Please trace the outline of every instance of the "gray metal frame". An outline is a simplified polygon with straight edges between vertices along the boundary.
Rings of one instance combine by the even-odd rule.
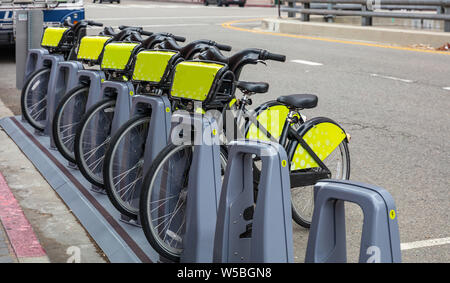
[[[392,263],[401,262],[400,240],[397,215],[394,201],[391,195],[384,189],[371,185],[348,181],[338,180],[322,180],[314,186],[315,205],[306,253],[305,262],[347,262],[346,238],[344,201],[355,203],[360,206],[364,214],[359,259],[360,263],[373,262]]]
[[[65,61],[61,62],[58,62],[56,66],[56,70],[52,69],[49,85],[49,90],[47,94],[47,123],[45,131],[50,137],[50,149],[56,149],[53,136],[53,132],[52,127],[53,119],[56,109],[60,102],[62,97],[67,93],[67,91],[77,86],[79,82],[77,72],[83,69],[83,63],[76,61]]]
[[[286,152],[280,144],[272,142],[241,140],[230,143],[228,162],[221,194],[215,238],[214,262],[225,263],[252,263],[256,262],[273,263],[290,263],[294,262],[293,247],[290,182],[289,175],[289,164]],[[257,199],[255,208],[253,177],[253,156],[261,157],[261,171]],[[254,213],[247,212],[254,207]]]
[[[143,175],[145,177],[153,161],[159,153],[167,144],[170,136],[171,120],[172,112],[166,110],[171,108],[170,102],[166,96],[134,95],[130,98],[132,104],[130,114],[127,120],[137,114],[139,109],[144,105],[151,108],[151,113],[149,127],[145,145],[143,171]],[[140,158],[140,156],[126,156],[120,163],[125,165],[136,163],[136,158]],[[125,215],[121,215],[121,220],[136,225],[140,225],[139,215],[137,220],[131,219]],[[139,207],[139,198],[135,198],[132,203],[135,207]],[[136,196],[140,196],[141,187],[136,187]],[[121,121],[122,124],[127,121]],[[115,134],[112,132],[111,136]]]
[[[194,145],[194,152],[189,173],[189,180],[187,192],[186,211],[186,231],[183,239],[184,249],[180,259],[181,262],[191,263],[195,262],[207,263],[213,261],[214,242],[214,238],[216,227],[217,214],[219,206],[221,186],[220,148],[218,135],[213,133],[218,132],[218,126],[214,119],[200,115],[186,116],[181,121],[192,121],[185,126],[195,125],[195,141],[201,141],[201,143]]]

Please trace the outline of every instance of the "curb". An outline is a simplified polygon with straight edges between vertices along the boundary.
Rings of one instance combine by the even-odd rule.
[[[203,2],[197,1],[199,2],[194,2],[191,0],[169,0],[165,1],[157,0],[147,0],[150,2],[156,2],[175,3],[183,3],[190,4],[203,5]],[[257,7],[272,8],[277,6],[274,4],[257,4],[259,3],[251,4],[248,3],[244,6],[247,7]]]
[[[50,262],[44,250],[38,240],[29,222],[25,216],[19,204],[8,185],[2,173],[0,173],[0,218],[7,236],[17,258],[20,263],[46,263]]]
[[[378,27],[366,27],[332,23],[304,22],[291,20],[266,18],[262,20],[261,30],[306,36],[314,36],[344,39],[371,42],[375,42],[405,46],[411,46],[417,44],[428,44],[436,48],[441,46],[448,41],[450,37],[448,33],[440,32],[408,30]]]

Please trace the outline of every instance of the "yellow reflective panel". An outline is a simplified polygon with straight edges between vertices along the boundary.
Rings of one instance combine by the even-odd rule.
[[[68,28],[53,27],[49,27],[44,30],[44,34],[42,38],[41,45],[41,46],[50,47],[57,47],[59,44],[64,33]]]
[[[171,58],[177,54],[176,52],[160,51],[148,50],[150,51],[142,51],[138,53],[136,57],[136,61],[133,73],[133,80],[144,81],[159,83],[163,77],[169,62]]]
[[[99,57],[104,47],[104,45],[107,41],[111,39],[111,37],[107,36],[86,36],[81,39],[81,40],[77,56],[77,59],[92,60],[97,60]]]
[[[303,137],[305,141],[323,162],[339,145],[345,138],[346,136],[345,132],[339,127],[332,123],[324,122],[326,123],[320,123],[311,128]],[[293,159],[291,161],[291,170],[295,170],[318,167],[319,166],[301,145],[297,146]]]
[[[288,114],[289,114],[289,110],[286,106],[282,105],[276,105],[268,108],[263,111],[258,115],[257,119],[261,126],[265,128],[275,139],[278,139],[280,136]],[[249,128],[247,135],[247,139],[267,140],[266,141],[270,140],[264,133],[264,131],[260,129],[253,123]]]
[[[116,42],[105,45],[105,47],[101,65],[101,69],[105,69],[124,70],[130,58],[133,51],[139,44],[137,43],[123,43],[125,42],[115,43]]]
[[[207,97],[209,93],[218,72],[226,66],[220,64],[200,62],[183,62],[178,64],[177,64],[171,90],[171,96],[176,97],[201,101],[204,101]]]

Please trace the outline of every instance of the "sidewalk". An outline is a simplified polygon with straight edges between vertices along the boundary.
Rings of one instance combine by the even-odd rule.
[[[13,251],[8,239],[8,238],[1,222],[0,220],[0,263],[15,263],[17,262],[17,258]]]
[[[39,243],[45,251],[47,259],[39,262],[52,262],[63,263],[68,261],[71,257],[70,252],[74,247],[79,249],[81,257],[80,262],[108,262],[102,252],[83,227],[47,182],[28,159],[4,131],[0,127],[0,174],[4,176],[5,182],[16,200],[25,218],[31,226]],[[19,104],[20,92],[15,89],[15,65],[10,53],[4,51],[0,56],[0,70],[2,74],[0,78],[0,118],[14,116],[10,108],[14,109],[15,114],[19,114],[20,107],[10,107]],[[9,249],[6,253],[6,247],[16,240],[0,231],[0,262],[30,262],[20,260]],[[0,206],[4,207],[3,201],[0,193]],[[13,237],[21,237],[19,232]],[[3,103],[6,99],[8,106]],[[10,223],[14,228],[14,221]],[[3,225],[8,224],[3,221]]]
[[[49,260],[45,252],[37,238],[29,222],[26,218],[23,212],[2,174],[0,173],[0,236],[0,248],[2,244],[2,238],[6,248],[0,250],[0,256],[3,255],[4,259],[0,261],[10,262],[37,263],[48,263]]]

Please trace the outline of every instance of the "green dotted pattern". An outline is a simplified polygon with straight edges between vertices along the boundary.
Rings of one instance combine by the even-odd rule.
[[[283,105],[276,105],[268,108],[263,111],[258,115],[257,119],[261,126],[265,128],[275,139],[278,139],[280,136],[289,111],[287,107]],[[264,134],[262,130],[260,131],[254,123],[249,128],[247,134],[247,138],[250,139],[270,141],[270,139]]]
[[[332,123],[324,122],[325,123],[320,123],[311,128],[303,137],[304,140],[322,161],[326,159],[339,145],[346,137],[345,132],[338,126]],[[299,145],[296,149],[293,159],[291,162],[291,170],[297,170],[302,169],[320,167],[307,152],[304,148]]]
[[[103,49],[106,42],[112,38],[108,36],[86,36],[81,39],[81,40],[77,56],[77,59],[82,60],[80,59],[87,60],[98,60],[99,57]]]
[[[106,69],[123,70],[125,69],[133,51],[139,44],[137,43],[127,43],[121,42],[119,43],[111,43],[106,45],[103,56],[101,66],[102,69]]]
[[[44,34],[42,38],[41,45],[41,46],[46,47],[57,47],[59,44],[65,31],[69,29],[67,28],[53,27],[49,27],[44,30]]]
[[[159,83],[162,79],[165,73],[168,66],[168,62],[172,59],[171,58],[177,54],[176,52],[147,50],[139,52],[136,57],[136,61],[133,73],[133,80],[150,82]]]
[[[216,77],[220,70],[226,66],[224,65],[214,63],[186,61],[177,64],[171,90],[171,96],[176,97],[200,101],[204,101],[207,97],[210,91]]]

